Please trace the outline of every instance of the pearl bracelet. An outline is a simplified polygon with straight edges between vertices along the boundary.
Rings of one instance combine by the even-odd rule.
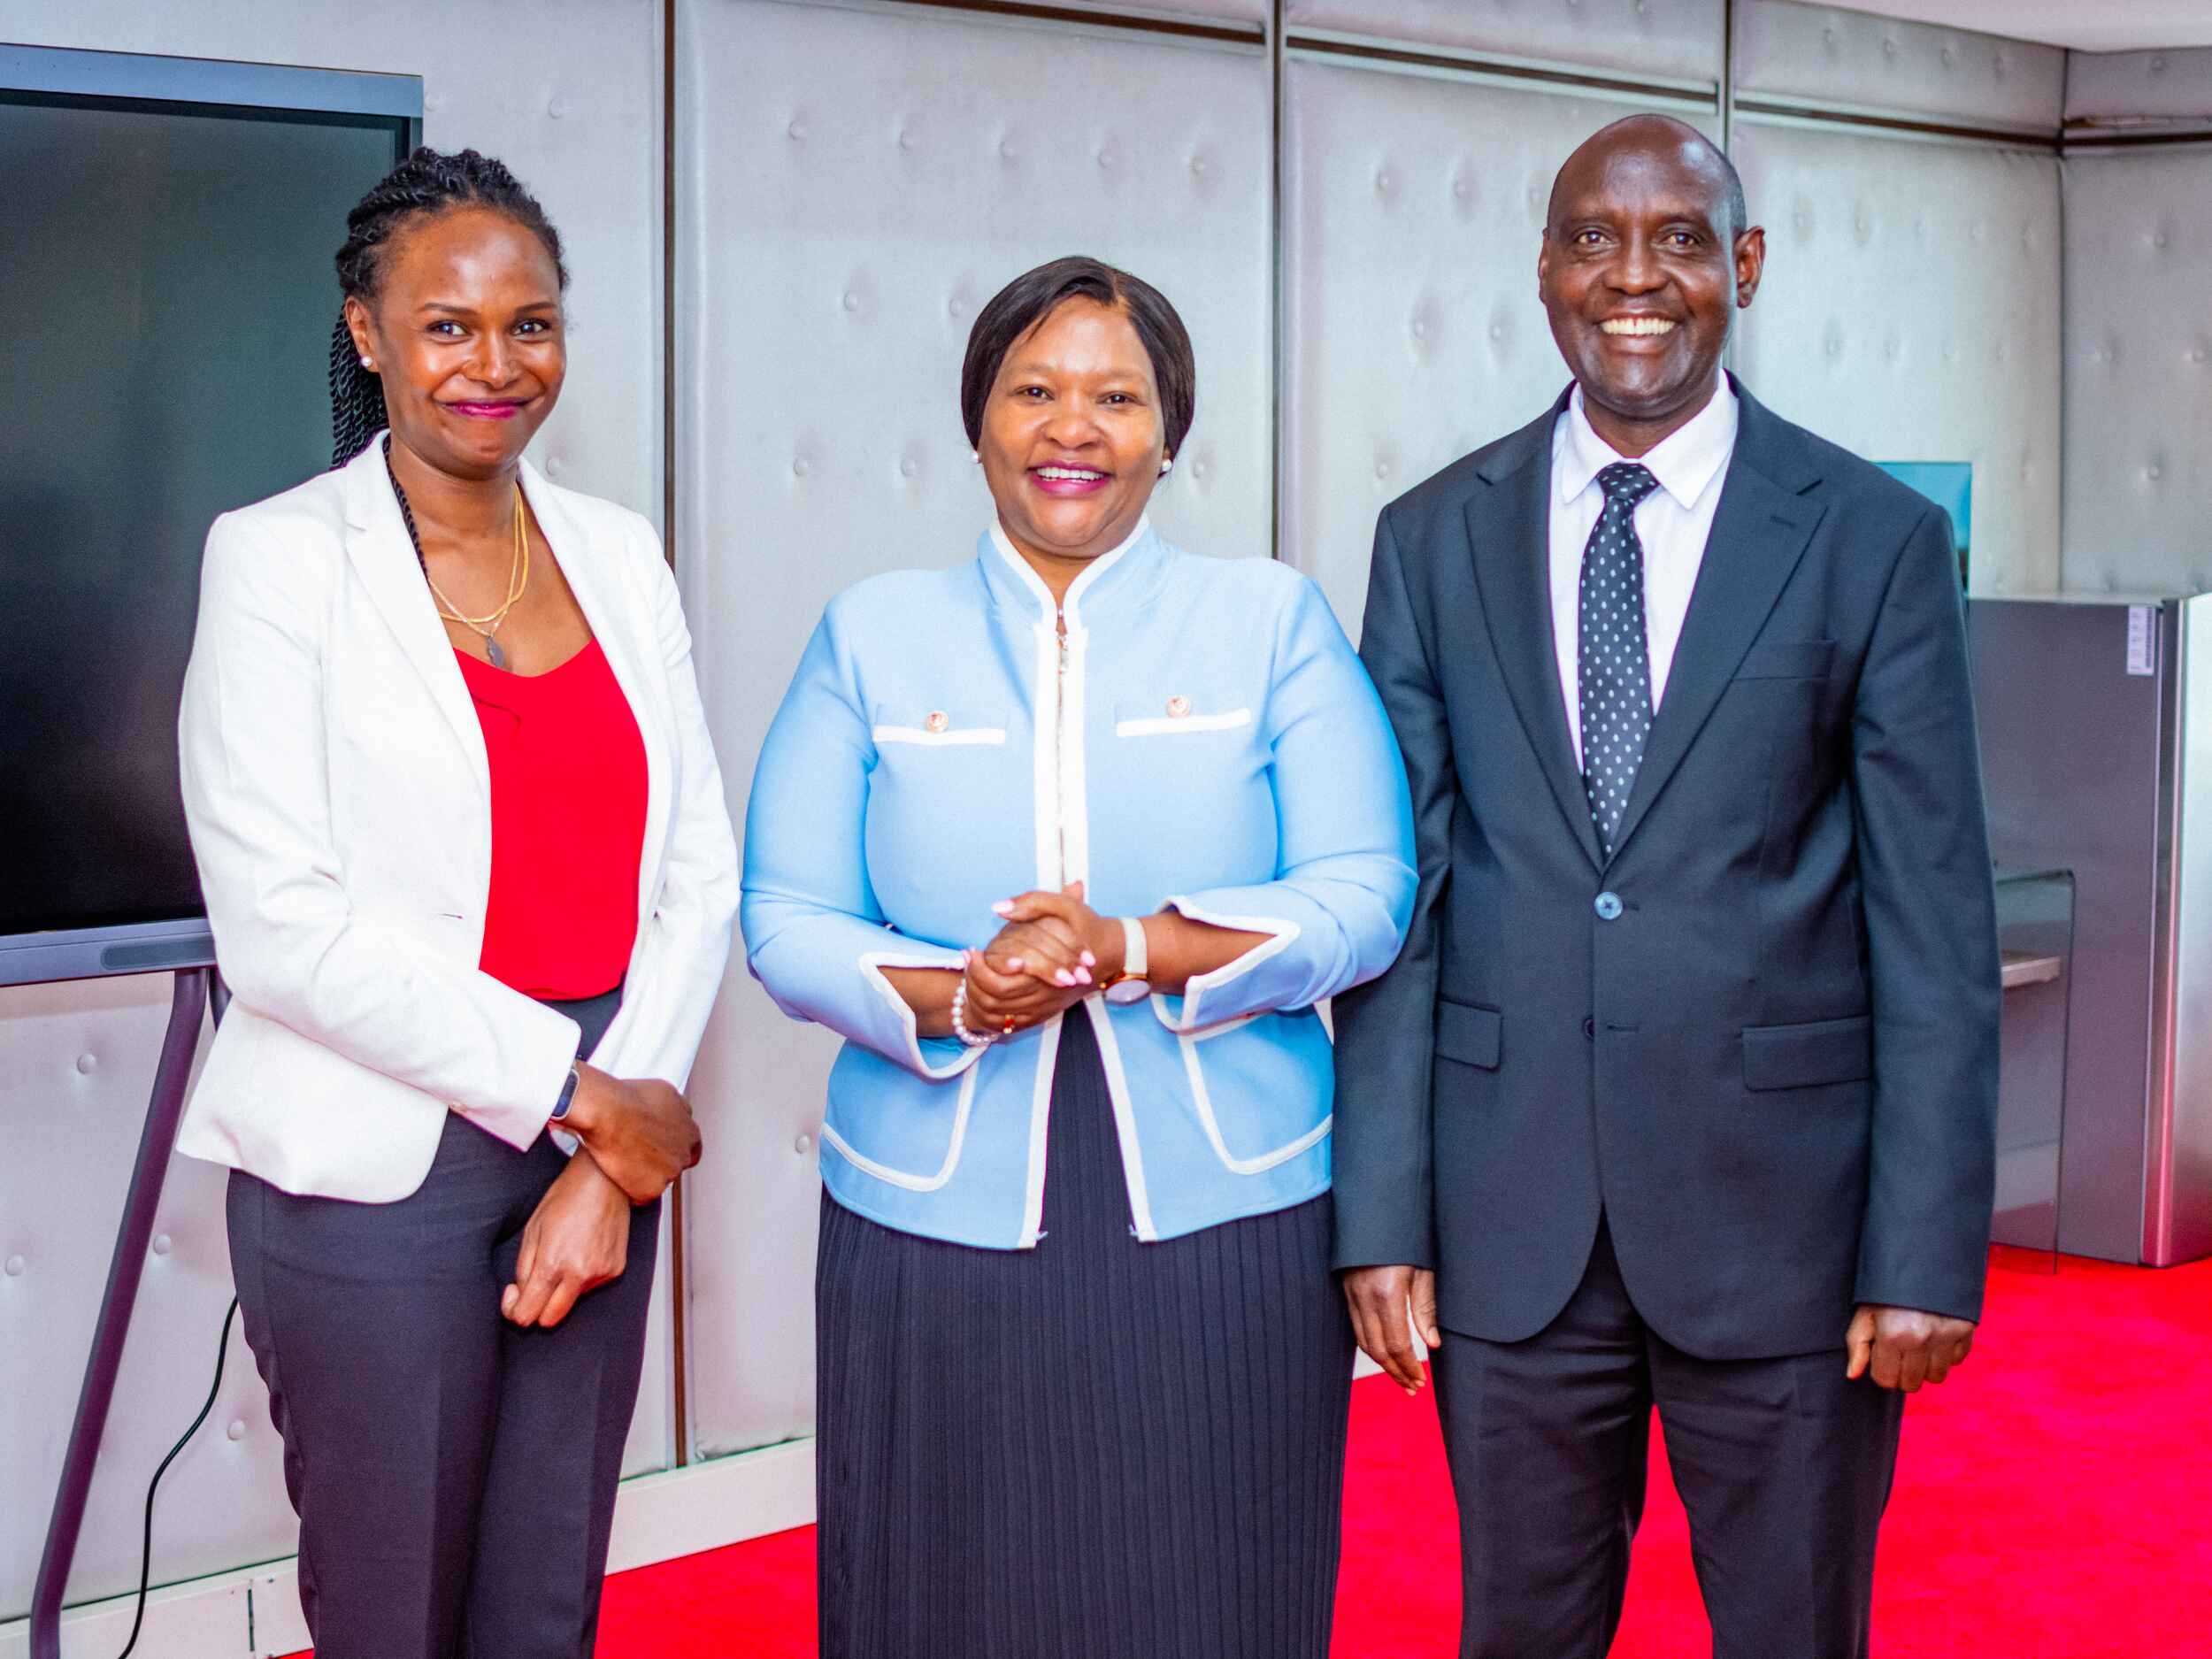
[[[951,1004],[951,1022],[954,1033],[964,1045],[972,1048],[987,1048],[997,1039],[991,1033],[979,1034],[971,1031],[965,1023],[968,986],[964,968],[954,993]]]

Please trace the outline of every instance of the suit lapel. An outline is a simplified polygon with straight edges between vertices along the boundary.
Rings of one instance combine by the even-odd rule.
[[[358,579],[420,677],[468,759],[472,775],[488,801],[489,772],[481,728],[387,476],[380,435],[345,469],[346,550]]]
[[[1594,867],[1601,862],[1599,847],[1582,780],[1574,762],[1555,652],[1549,578],[1549,521],[1552,431],[1570,389],[1547,413],[1507,440],[1480,473],[1489,488],[1473,493],[1464,508],[1467,531],[1486,625],[1510,696],[1564,820]]]
[[[1615,845],[1617,858],[1673,774],[1718,703],[1800,561],[1826,508],[1803,493],[1820,479],[1786,426],[1737,386],[1740,407],[1738,437],[1668,680]]]

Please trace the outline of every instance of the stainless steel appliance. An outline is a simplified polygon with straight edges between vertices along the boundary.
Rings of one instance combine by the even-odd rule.
[[[2212,1254],[2212,597],[2065,597],[1973,599],[1969,621],[1993,853],[2000,868],[2070,870],[2075,887],[2057,1236],[2060,1249],[2116,1261],[2165,1266]]]

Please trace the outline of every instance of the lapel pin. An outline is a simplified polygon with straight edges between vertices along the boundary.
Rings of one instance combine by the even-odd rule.
[[[929,713],[926,718],[925,727],[931,733],[941,733],[948,729],[949,723],[948,714],[941,710],[935,710]]]
[[[1191,703],[1187,697],[1179,695],[1171,697],[1166,704],[1167,712],[1170,717],[1179,719],[1187,717],[1191,710]]]

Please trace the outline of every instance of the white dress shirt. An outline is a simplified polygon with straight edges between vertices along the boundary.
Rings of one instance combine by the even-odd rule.
[[[1724,375],[1715,396],[1691,420],[1640,458],[1660,484],[1635,508],[1634,524],[1643,553],[1646,624],[1653,709],[1660,708],[1739,429],[1739,402]],[[1554,426],[1552,458],[1555,495],[1549,516],[1549,574],[1555,654],[1570,734],[1578,770],[1582,764],[1578,687],[1578,590],[1585,547],[1603,510],[1603,492],[1595,479],[1603,467],[1627,460],[1597,434],[1586,418],[1579,385]]]

